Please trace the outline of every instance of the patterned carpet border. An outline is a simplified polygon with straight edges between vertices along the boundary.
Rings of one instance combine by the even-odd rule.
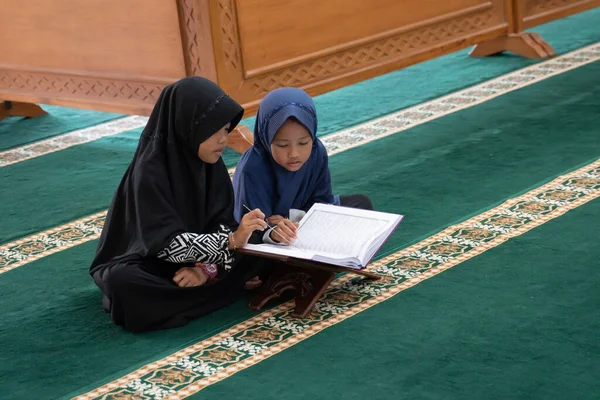
[[[334,281],[308,318],[300,320],[291,317],[292,307],[291,302],[262,313],[225,331],[141,368],[110,383],[79,396],[74,399],[182,399],[284,350],[325,329],[390,298],[398,293],[549,221],[600,196],[600,160],[597,161],[515,198],[508,200],[501,205],[459,224],[448,228],[418,243],[378,261],[371,266],[370,270],[385,276],[382,281],[366,281],[346,275]]]
[[[89,127],[73,131],[29,144],[0,152],[0,167],[3,167],[34,158],[66,149],[73,146],[82,144],[97,140],[104,137],[111,136],[130,130],[144,127],[148,119],[147,117],[137,116],[130,116],[99,124]]]
[[[543,62],[533,65],[451,94],[358,125],[323,137],[322,140],[330,155],[338,153],[390,135],[406,130],[418,125],[485,102],[494,98],[595,61],[600,60],[600,43],[596,43]],[[0,152],[0,167],[6,166],[109,136],[115,135],[131,129],[144,127],[148,117],[132,116],[71,132],[24,146]]]
[[[0,246],[0,274],[4,273],[21,266],[39,259],[98,238],[99,238],[106,215],[106,211],[100,212],[28,237]]]

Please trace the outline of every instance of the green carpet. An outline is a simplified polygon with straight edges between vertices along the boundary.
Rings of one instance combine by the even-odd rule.
[[[599,88],[589,84],[597,76],[600,62],[558,76],[491,101],[332,157],[331,166],[335,190],[343,193],[364,192],[371,195],[378,209],[405,213],[407,218],[387,246],[387,250],[402,247],[446,226],[546,181],[600,155],[600,145],[597,140]],[[99,307],[100,295],[87,273],[96,243],[90,242],[31,263],[1,275],[0,282],[1,301],[0,341],[11,345],[0,348],[0,359],[19,360],[19,369],[12,362],[0,365],[0,382],[12,398],[54,398],[100,385],[146,363],[210,336],[252,315],[243,301],[180,329],[141,335],[128,334],[113,325]],[[3,204],[6,210],[27,209],[27,213],[12,213],[2,220],[3,241],[10,237],[22,236],[27,229],[40,230],[105,207],[135,145],[135,133],[129,133],[91,143],[0,169],[2,183],[16,188]],[[356,340],[353,345],[368,346]],[[403,307],[397,306],[393,312],[400,312]],[[396,324],[406,325],[406,318]],[[272,381],[272,374],[263,377]],[[365,170],[373,171],[366,177]]]
[[[12,189],[0,192],[0,207],[3,217],[0,221],[0,243],[4,243],[84,216],[107,208],[118,184],[133,155],[139,138],[140,130],[134,130],[114,136],[105,138],[0,168],[0,182]]]
[[[43,105],[42,108],[49,113],[44,116],[33,118],[10,117],[0,121],[0,151],[5,150],[55,136],[72,131],[85,128],[122,117],[124,116],[119,114],[77,109]]]
[[[600,329],[600,269],[600,250],[597,239],[600,235],[600,199],[591,202],[479,256],[397,295],[391,299],[323,331],[297,345],[198,393],[193,399],[303,399],[324,398],[349,399],[597,399],[600,392],[600,345],[597,340]]]
[[[597,293],[599,252],[593,238],[598,238],[600,207],[598,199],[501,246],[460,265],[263,362],[197,394],[195,398],[398,398],[591,398],[598,380],[598,348],[593,335],[598,329]],[[600,85],[600,61],[473,107],[331,157],[330,164],[336,193],[369,193],[378,209],[406,214],[404,222],[385,247],[385,253],[397,250],[600,157]],[[254,316],[243,301],[193,322],[185,328],[139,335],[130,334],[113,325],[100,306],[100,294],[87,273],[97,242],[92,241],[41,259],[0,275],[0,343],[0,386],[3,399],[55,399],[83,393]],[[137,144],[139,129],[0,168],[0,181],[5,188],[0,195],[0,244],[106,209]],[[321,134],[327,134],[528,65],[532,62],[511,56],[474,60],[460,52],[318,97]],[[560,53],[599,40],[599,9],[536,28]],[[4,136],[0,122],[0,150],[61,133],[65,120],[35,138],[35,128],[19,138]],[[233,167],[238,156],[228,153],[225,161]],[[34,122],[11,120],[11,124]]]
[[[3,393],[10,393],[10,399],[55,399],[91,382],[101,381],[112,375],[116,377],[130,368],[147,363],[151,358],[165,356],[200,339],[209,337],[228,327],[246,319],[255,313],[247,309],[247,303],[241,302],[194,322],[185,328],[137,335],[131,334],[112,324],[109,316],[101,310],[99,292],[87,272],[97,243],[95,241],[56,254],[4,274],[0,278],[1,304],[3,311],[0,317],[0,341],[5,344],[0,348],[0,359],[13,361],[0,363],[0,385]]]
[[[508,198],[542,184],[562,173],[576,168],[598,158],[600,154],[600,82],[592,77],[600,76],[600,62],[596,62],[497,98],[482,104],[416,127],[397,135],[390,136],[334,156],[329,163],[336,192],[345,193],[359,191],[369,194],[378,209],[405,214],[406,218],[393,237],[398,241],[388,242],[384,249],[390,250],[422,239],[450,224],[455,223],[496,205]],[[370,169],[367,165],[370,159],[374,164]]]
[[[408,214],[402,230],[398,230],[399,246],[422,237],[472,213],[491,206],[517,193],[597,157],[600,152],[597,130],[590,128],[600,126],[600,117],[594,111],[600,107],[600,87],[590,86],[590,81],[600,73],[600,63],[596,62],[489,101],[479,106],[461,111],[332,157],[330,163],[334,188],[339,193],[364,192],[370,194],[379,209]],[[5,242],[67,222],[105,209],[135,149],[138,130],[67,149],[63,151],[0,168],[0,182],[14,190],[1,194],[0,210],[4,216],[0,221],[0,244]],[[363,171],[371,169],[376,161],[378,168],[366,176]],[[384,191],[374,190],[382,184],[388,188]],[[71,199],[70,203],[64,203],[64,197]],[[517,102],[521,108],[512,107]]]

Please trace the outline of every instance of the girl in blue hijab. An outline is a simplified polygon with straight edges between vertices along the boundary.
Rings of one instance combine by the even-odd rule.
[[[373,209],[369,198],[363,195],[341,196],[333,195],[327,153],[323,144],[317,137],[317,117],[315,105],[311,97],[301,89],[293,88],[281,88],[271,92],[260,102],[254,130],[254,145],[243,154],[234,174],[234,187],[235,197],[234,216],[239,222],[248,209],[260,209],[272,225],[277,225],[275,234],[269,230],[264,236],[264,241],[269,242],[273,241],[289,244],[295,236],[296,225],[289,221],[290,213],[303,215],[297,211],[307,211],[316,203],[325,203],[365,209]]]

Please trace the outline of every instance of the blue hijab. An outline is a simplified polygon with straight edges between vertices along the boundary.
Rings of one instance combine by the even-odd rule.
[[[260,102],[254,130],[254,145],[243,154],[238,164],[233,178],[235,195],[234,216],[238,222],[247,211],[244,204],[251,209],[260,208],[267,218],[273,215],[288,216],[290,209],[308,210],[315,203],[338,204],[339,200],[332,193],[330,173],[328,167],[328,157],[325,147],[317,137],[317,120],[316,109],[311,97],[301,89],[293,88],[281,88],[271,92]],[[307,128],[313,139],[311,155],[299,171],[291,172],[276,163],[272,156],[270,146],[278,130],[288,118],[294,118]]]

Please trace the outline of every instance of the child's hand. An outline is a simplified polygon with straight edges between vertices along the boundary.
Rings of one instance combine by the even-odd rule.
[[[272,230],[270,234],[270,238],[274,241],[288,245],[290,245],[295,238],[296,238],[297,224],[294,223],[287,219],[283,219],[282,221],[278,223],[276,227]]]
[[[180,287],[191,287],[202,286],[208,280],[208,276],[200,268],[188,267],[184,267],[177,271],[174,277],[173,276],[173,281]]]
[[[247,244],[250,237],[254,231],[264,231],[268,226],[264,220],[265,216],[258,208],[244,215],[240,223],[238,228],[234,234],[234,242],[231,247],[242,247]]]
[[[267,222],[272,225],[274,226],[279,224],[279,223],[285,219],[283,216],[278,215],[274,215],[268,218],[267,217]]]

